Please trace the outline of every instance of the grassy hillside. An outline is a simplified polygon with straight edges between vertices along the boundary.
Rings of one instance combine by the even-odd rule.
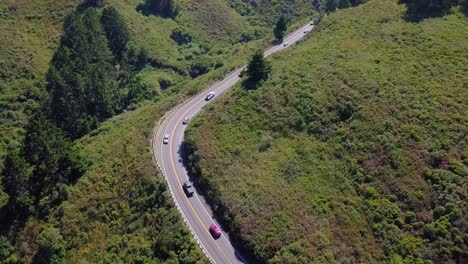
[[[116,117],[102,125],[98,130],[79,140],[78,146],[83,154],[93,166],[69,192],[68,200],[59,207],[46,224],[42,224],[42,234],[50,229],[59,231],[66,247],[65,262],[79,262],[85,260],[92,262],[113,263],[145,262],[180,263],[203,263],[207,262],[189,231],[184,225],[174,205],[162,176],[156,171],[152,160],[149,141],[155,121],[159,117],[177,101],[168,99],[168,102],[145,106],[135,111]],[[25,228],[25,236],[32,237],[30,230],[34,230],[34,223]]]
[[[89,165],[86,174],[74,184],[50,183],[58,190],[39,197],[47,197],[38,204],[49,204],[48,196],[66,201],[58,206],[51,206],[49,215],[38,217],[31,215],[25,222],[6,219],[9,224],[0,224],[0,259],[9,263],[24,262],[58,263],[63,262],[125,262],[202,263],[207,262],[182,223],[167,193],[166,185],[152,164],[149,143],[153,125],[164,112],[188,96],[199,91],[237,66],[243,64],[252,50],[268,45],[272,38],[271,26],[267,23],[257,23],[258,18],[268,18],[274,20],[283,9],[255,9],[247,16],[240,15],[227,1],[212,0],[204,1],[178,0],[180,10],[176,18],[170,19],[148,14],[139,10],[140,0],[106,1],[108,6],[115,7],[127,24],[130,34],[130,47],[136,51],[146,50],[149,58],[148,64],[136,73],[136,80],[156,91],[156,97],[133,103],[125,110],[138,109],[113,118],[74,144]],[[48,97],[46,76],[53,55],[58,49],[64,30],[64,19],[76,10],[84,11],[83,1],[68,1],[46,0],[42,1],[8,0],[0,3],[0,115],[0,214],[11,201],[34,195],[20,192],[30,189],[28,185],[6,191],[3,162],[6,153],[21,148],[29,118],[41,110]],[[291,23],[296,24],[315,12],[306,0],[288,5],[288,10],[303,10],[290,15]],[[127,65],[108,58],[116,72]],[[21,194],[13,199],[5,194],[15,192]],[[31,182],[25,167],[22,177]],[[48,175],[52,180],[61,175]],[[104,39],[103,30],[98,30]]]
[[[43,76],[47,70],[54,51],[57,47],[61,36],[63,22],[65,17],[74,10],[78,3],[77,1],[59,1],[55,0],[45,1],[32,1],[18,0],[16,1],[1,1],[0,6],[0,113],[0,168],[7,147],[13,148],[18,144],[17,135],[25,125],[29,116],[39,107],[38,102],[45,98]]]
[[[273,77],[256,90],[246,91],[239,86],[204,110],[203,114],[192,122],[186,136],[188,147],[192,152],[188,159],[200,188],[205,191],[223,221],[259,262],[287,263],[422,263],[427,260],[436,263],[464,263],[467,259],[467,134],[468,36],[468,21],[463,14],[458,13],[439,18],[426,19],[416,24],[404,21],[405,7],[393,0],[371,1],[359,7],[340,11],[325,18],[315,32],[299,45],[272,57]]]
[[[127,1],[108,1],[108,5],[114,6],[124,18],[131,33],[131,45],[137,52],[141,47],[147,50],[153,66],[145,68],[138,76],[145,84],[159,90],[161,81],[172,85],[192,79],[188,75],[192,67],[200,65],[211,71],[226,64],[237,65],[243,64],[247,56],[246,47],[265,46],[272,38],[271,25],[266,23],[259,23],[260,18],[276,18],[282,9],[253,9],[247,16],[241,16],[228,2],[215,0],[202,1],[194,0],[185,0],[177,2],[181,11],[175,19],[168,19],[153,15],[146,15],[137,8],[141,1],[137,0]],[[57,48],[63,32],[63,21],[82,1],[66,1],[48,0],[40,1],[10,0],[0,2],[0,43],[2,43],[0,50],[0,121],[0,168],[7,149],[16,147],[22,139],[17,136],[21,135],[30,115],[37,110],[46,97],[44,76],[48,69],[53,53]],[[316,12],[305,0],[289,5],[288,10],[301,10],[301,12],[289,12],[292,24]],[[175,30],[191,36],[191,42],[178,45],[171,36]],[[269,6],[267,1],[263,4]]]

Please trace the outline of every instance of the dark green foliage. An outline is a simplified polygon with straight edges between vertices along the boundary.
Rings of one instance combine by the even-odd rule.
[[[102,12],[101,21],[107,36],[107,39],[110,47],[115,56],[119,59],[122,57],[127,48],[130,38],[128,30],[127,25],[123,18],[114,7],[106,7]]]
[[[325,9],[325,11],[330,12],[334,12],[338,6],[337,0],[326,0]]]
[[[211,63],[212,64],[210,59],[204,56],[201,57],[197,59],[190,65],[189,72],[190,77],[195,78],[201,75],[208,73],[212,67]]]
[[[71,142],[66,138],[62,132],[46,120],[42,114],[36,114],[30,121],[27,128],[24,142],[20,152],[12,151],[7,157],[4,170],[2,171],[4,187],[9,196],[9,201],[6,207],[6,213],[13,219],[24,220],[27,216],[31,215],[42,217],[46,216],[53,207],[57,205],[66,198],[64,187],[74,182],[83,174],[84,168],[76,152],[73,150]]]
[[[364,3],[368,1],[369,0],[350,0],[350,1],[352,5],[353,6],[357,6]]]
[[[340,8],[341,9],[350,7],[352,5],[350,1],[351,0],[339,0],[338,4],[338,8]]]
[[[270,75],[271,71],[271,64],[267,61],[264,58],[263,53],[261,50],[257,50],[251,58],[249,62],[245,71],[245,75],[247,76],[247,81],[257,85],[260,81],[267,80]]]
[[[287,29],[287,24],[286,20],[284,16],[281,16],[278,20],[273,30],[275,38],[280,41],[282,40]]]
[[[0,208],[4,206],[7,202],[9,197],[8,196],[3,190],[3,186],[1,186],[1,183],[0,185]],[[1,177],[0,179],[0,183],[2,182]]]
[[[468,0],[461,0],[459,1],[462,12],[464,12],[466,16],[467,14],[468,16]]]
[[[304,248],[303,241],[299,241],[291,244],[283,248],[279,251],[276,254],[269,263],[274,264],[282,264],[286,263],[293,264],[304,264],[309,263],[309,260],[307,256]]]
[[[126,62],[127,64],[132,66],[135,67],[137,66],[137,62],[138,58],[137,57],[137,53],[134,47],[130,47],[127,52],[126,55]]]
[[[128,91],[126,100],[124,102],[126,106],[132,107],[145,100],[148,100],[153,98],[159,94],[157,90],[155,90],[143,83],[141,81],[138,77],[130,77],[124,84]]]
[[[172,18],[176,17],[178,13],[178,9],[176,5],[175,0],[145,0],[145,4],[144,7],[149,11],[164,17]]]
[[[322,10],[328,12],[333,12],[338,8],[342,9],[343,8],[347,8],[352,6],[354,7],[364,3],[368,1],[366,0],[314,0],[313,3],[317,10]]]
[[[413,20],[418,21],[423,19],[427,17],[436,17],[445,15],[449,13],[451,7],[458,5],[459,1],[457,0],[400,0],[399,3],[404,3],[407,7],[407,11],[406,16],[409,20]]]
[[[99,21],[99,15],[95,9],[91,8],[86,10],[83,15],[76,12],[69,17],[65,24],[65,30],[61,46],[54,56],[51,67],[47,75],[47,89],[50,95],[49,114],[51,120],[59,127],[66,131],[70,137],[77,138],[96,128],[98,123],[121,110],[120,101],[122,97],[117,80],[117,73],[112,63],[113,57],[108,45],[101,25]]]
[[[192,36],[188,33],[182,32],[182,31],[178,29],[174,29],[176,30],[173,30],[170,37],[179,45],[183,45],[192,42]]]
[[[164,90],[165,89],[166,89],[172,85],[172,84],[171,80],[167,79],[162,79],[158,81],[159,85],[160,85],[160,89]]]
[[[106,2],[106,0],[87,0],[86,3],[88,6],[97,7],[101,7],[105,6]]]
[[[15,248],[13,247],[5,236],[0,236],[0,263],[5,264],[12,264],[17,263],[17,258],[15,252]]]
[[[59,229],[51,227],[45,227],[38,236],[36,242],[38,246],[38,250],[34,257],[34,263],[47,263],[56,264],[63,263],[63,259],[66,253],[66,243],[61,234]]]
[[[4,168],[1,173],[2,177],[2,184],[5,191],[9,197],[7,204],[4,207],[0,208],[1,215],[0,222],[6,226],[14,219],[19,219],[23,220],[31,214],[35,213],[34,203],[34,199],[32,196],[29,184],[31,181],[31,167],[17,151],[10,151],[7,156],[4,163]]]
[[[137,69],[141,69],[145,67],[147,64],[149,59],[148,54],[146,50],[147,49],[141,48],[137,56],[136,63]]]
[[[147,89],[151,87],[142,86],[134,76],[134,69],[142,69],[149,61],[148,54],[143,47],[137,56],[134,49],[130,49],[125,56],[129,39],[129,33],[125,22],[116,9],[110,7],[103,10],[102,16],[93,8],[88,9],[81,13],[77,11],[68,18],[65,24],[65,33],[62,39],[61,46],[55,54],[47,76],[48,83],[47,87],[50,97],[48,110],[50,119],[73,139],[81,137],[98,126],[100,122],[122,111],[137,100],[147,97],[154,92]],[[112,53],[122,62],[119,66],[113,64],[116,60]]]

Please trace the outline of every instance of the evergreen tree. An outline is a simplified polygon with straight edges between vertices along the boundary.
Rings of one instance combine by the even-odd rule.
[[[451,7],[458,4],[458,0],[400,0],[400,3],[405,3],[407,6],[407,15],[409,19],[415,20],[419,20],[428,17],[438,16],[445,15],[450,11]]]
[[[337,0],[327,0],[325,7],[325,10],[328,12],[332,12],[336,11],[337,5],[338,7]]]
[[[144,48],[141,48],[137,56],[137,68],[140,69],[144,68],[148,62],[149,58],[147,52]]]
[[[248,78],[247,80],[256,84],[257,83],[268,78],[271,72],[271,64],[264,59],[263,52],[259,50],[255,52],[247,66],[245,73],[246,74]]]
[[[128,30],[127,25],[123,18],[114,7],[108,7],[103,10],[101,20],[108,39],[109,45],[112,51],[117,58],[121,59],[124,53],[127,49],[128,44],[129,40],[129,34]]]
[[[2,184],[6,193],[9,195],[9,199],[5,207],[1,208],[0,213],[2,217],[0,220],[3,225],[6,221],[10,221],[14,219],[26,219],[28,215],[34,213],[34,202],[30,193],[29,186],[31,174],[31,170],[30,166],[20,154],[16,151],[10,151],[7,155],[4,164],[4,168],[2,172]]]
[[[160,15],[166,17],[174,18],[177,16],[178,10],[178,9],[175,3],[175,0],[145,0],[145,5],[148,10],[152,12]]]
[[[351,6],[351,4],[350,0],[339,0],[338,5],[338,6],[340,9],[347,8]]]
[[[0,263],[7,264],[11,264],[18,263],[18,261],[17,257],[15,253],[15,248],[13,247],[5,236],[0,236]]]
[[[286,20],[282,15],[278,20],[274,29],[274,34],[277,40],[282,40],[287,29],[287,24]]]
[[[119,90],[117,79],[117,73],[112,63],[113,57],[106,40],[102,26],[99,21],[99,15],[93,7],[85,11],[83,15],[75,13],[68,18],[65,24],[65,30],[60,47],[54,56],[51,67],[47,75],[47,87],[50,96],[49,113],[50,119],[59,127],[66,131],[70,137],[75,138],[80,137],[96,127],[99,122],[111,116],[121,109],[120,100],[124,97]]]
[[[65,136],[60,129],[55,127],[41,114],[37,114],[31,118],[28,125],[23,146],[20,153],[25,160],[31,167],[32,173],[28,185],[31,196],[35,201],[35,205],[40,215],[46,215],[50,209],[64,199],[64,186],[70,184],[80,177],[83,172],[83,167],[78,155],[72,147],[71,143]]]

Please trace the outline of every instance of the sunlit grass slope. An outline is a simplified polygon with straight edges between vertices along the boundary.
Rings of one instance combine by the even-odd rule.
[[[459,13],[440,18],[427,19],[419,23],[408,23],[402,19],[405,7],[392,0],[373,1],[355,8],[340,11],[325,18],[314,33],[299,45],[275,55],[271,59],[273,66],[272,78],[256,90],[246,91],[239,86],[204,110],[203,114],[194,120],[186,136],[189,148],[195,151],[190,157],[195,173],[200,173],[197,180],[217,209],[222,220],[258,261],[276,263],[311,263],[373,263],[377,262],[416,263],[426,260],[463,263],[466,259],[467,146],[466,141],[467,125],[468,20]]]

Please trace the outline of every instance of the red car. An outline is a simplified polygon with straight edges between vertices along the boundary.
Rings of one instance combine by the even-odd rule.
[[[218,227],[214,224],[211,224],[209,228],[209,230],[213,237],[217,239],[218,238],[221,236],[221,232]]]

